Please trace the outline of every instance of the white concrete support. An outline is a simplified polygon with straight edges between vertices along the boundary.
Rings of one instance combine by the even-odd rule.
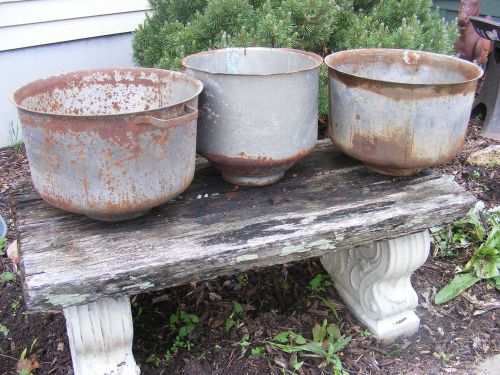
[[[66,320],[66,324],[73,366],[75,375],[102,375],[106,374],[121,375],[140,375],[140,369],[136,364],[132,352],[133,326],[130,302],[128,296],[114,298],[107,298],[84,305],[70,307],[63,310]]]
[[[413,311],[418,302],[417,295],[412,286],[410,280],[411,274],[423,264],[427,258],[430,248],[430,236],[426,229],[425,231],[389,240],[377,242],[369,246],[363,246],[323,256],[321,262],[331,277],[335,287],[347,305],[360,321],[379,339],[383,341],[390,341],[401,336],[411,335],[418,330],[420,320]]]

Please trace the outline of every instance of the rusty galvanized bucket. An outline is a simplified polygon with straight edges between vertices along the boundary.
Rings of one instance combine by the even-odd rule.
[[[306,154],[315,146],[317,135],[319,68],[322,62],[321,57],[312,53],[290,49],[254,48],[229,48],[203,52],[186,57],[183,61],[187,73],[199,78],[204,84],[204,91],[200,97],[200,116],[198,124],[197,150],[222,172],[222,177],[227,181],[237,185],[263,186],[273,183],[283,177],[285,171]]]
[[[116,221],[131,219],[142,215],[152,208],[168,201],[186,189],[194,176],[198,96],[204,87],[199,80],[181,73],[155,69],[131,68],[117,68],[76,72],[34,81],[13,92],[12,99],[17,106],[34,187],[44,200],[60,209],[86,215],[97,220]]]
[[[387,49],[361,49],[338,52],[326,57],[325,62],[329,68],[329,138],[345,153],[364,162],[366,166],[380,173],[399,176],[415,174],[424,168],[441,164],[453,158],[462,149],[477,83],[483,72],[477,65],[454,57],[419,51]]]

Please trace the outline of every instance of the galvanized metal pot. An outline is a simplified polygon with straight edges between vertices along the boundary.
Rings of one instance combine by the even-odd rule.
[[[338,52],[326,57],[325,62],[329,68],[329,90],[330,100],[328,133],[334,144],[347,154],[364,162],[366,166],[381,173],[398,176],[415,174],[424,168],[444,163],[456,156],[463,146],[478,79],[483,75],[482,69],[474,64],[454,57],[419,51],[386,49],[361,49]]]
[[[183,73],[154,69],[132,68],[116,68],[85,71],[65,74],[31,82],[14,92],[12,99],[17,107],[23,134],[34,187],[45,201],[63,210],[83,214],[95,219],[105,221],[116,221],[130,219],[144,214],[151,208],[166,202],[185,190],[193,178],[195,165],[195,151],[198,97],[203,87],[200,81]]]
[[[200,116],[198,124],[197,151],[220,170],[224,179],[237,185],[261,186],[271,184],[283,177],[285,171],[314,147],[317,139],[317,132],[319,68],[322,62],[321,57],[311,53],[290,49],[254,48],[230,48],[204,52],[186,57],[183,61],[186,72],[200,79],[206,88],[200,97]]]

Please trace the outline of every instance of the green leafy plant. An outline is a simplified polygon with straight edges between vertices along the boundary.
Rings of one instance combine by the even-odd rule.
[[[365,329],[365,330],[360,333],[360,334],[362,337],[366,337],[370,338],[374,336],[373,335],[368,329]]]
[[[453,278],[450,283],[440,290],[435,297],[435,303],[440,304],[444,303],[454,298],[480,280],[486,280],[492,285],[500,290],[500,212],[494,212],[482,211],[477,207],[468,213],[465,218],[454,223],[451,230],[451,238],[449,241],[449,246],[456,244],[463,246],[470,244],[475,248],[474,252],[471,258],[466,264],[460,273]]]
[[[251,354],[255,356],[264,356],[265,354],[265,347],[263,346],[257,346],[251,349]]]
[[[11,307],[13,311],[12,316],[16,316],[18,311],[17,311],[21,306],[21,300],[16,300],[11,303]]]
[[[24,349],[21,354],[19,362],[25,362],[27,359],[27,354],[28,348],[24,348]],[[27,370],[23,368],[19,371],[19,375],[33,375],[33,373],[32,372]]]
[[[33,350],[37,342],[38,338],[35,338],[32,342],[28,352],[28,348],[24,348],[20,356],[20,358],[17,364],[17,373],[20,375],[33,375],[33,370],[40,368],[40,365]]]
[[[181,69],[181,59],[187,55],[209,49],[236,46],[257,46],[298,48],[324,55],[328,53],[346,49],[372,47],[405,48],[452,54],[453,45],[458,35],[455,24],[450,24],[440,19],[438,11],[431,8],[432,0],[196,0],[192,1],[174,0],[150,0],[152,12],[134,34],[133,47],[135,60],[138,65],[171,69]],[[327,70],[322,67],[319,106],[320,114],[326,115],[328,107]]]
[[[335,375],[349,375],[343,368],[339,357],[337,353],[348,345],[351,340],[350,336],[346,337],[342,336],[337,325],[333,323],[328,323],[326,318],[321,325],[317,324],[313,327],[312,332],[313,340],[308,340],[301,335],[297,334],[292,331],[284,331],[279,333],[274,337],[274,341],[269,343],[274,347],[284,352],[297,354],[312,353],[324,359],[323,366],[330,366]],[[294,362],[294,369],[298,370],[303,363],[296,360]]]
[[[7,336],[9,332],[9,329],[5,325],[0,323],[0,333],[2,333],[4,337],[8,337]]]
[[[328,300],[324,298],[320,297],[319,297],[320,299],[327,308],[331,311],[333,316],[338,320],[339,319],[337,310],[335,308],[332,303]]]
[[[317,274],[314,278],[309,281],[308,288],[311,292],[318,293],[325,290],[325,288],[331,286],[332,284],[328,276],[324,274]]]
[[[3,255],[5,246],[7,242],[7,238],[5,237],[0,237],[0,255]]]
[[[250,345],[251,344],[249,340],[249,334],[244,334],[241,339],[237,344],[241,347],[241,355],[244,355],[248,349],[248,348]]]
[[[470,174],[471,179],[476,180],[478,180],[481,176],[480,172],[476,170],[474,170],[471,174],[471,176]]]
[[[165,352],[164,356],[166,361],[169,361],[175,353],[177,353],[181,348],[185,348],[189,350],[192,348],[193,344],[189,339],[189,337],[194,330],[196,326],[199,322],[198,316],[188,313],[184,311],[178,311],[170,316],[170,327],[172,330],[177,332],[174,342],[170,348]]]
[[[205,353],[201,353],[196,356],[196,360],[199,361],[206,360],[206,355]]]
[[[2,272],[0,275],[0,280],[7,282],[9,282],[14,281],[16,277],[14,273],[10,272]]]
[[[146,359],[146,363],[150,363],[151,364],[155,367],[157,368],[159,367],[161,363],[161,359],[155,354],[152,354]]]
[[[246,275],[247,274],[242,273],[237,275],[236,280],[237,285],[241,288],[244,288],[248,281]]]
[[[241,324],[240,319],[244,314],[244,310],[243,306],[239,303],[235,301],[234,303],[233,310],[229,317],[226,320],[225,327],[226,331],[228,331],[234,326],[235,326],[239,327]]]

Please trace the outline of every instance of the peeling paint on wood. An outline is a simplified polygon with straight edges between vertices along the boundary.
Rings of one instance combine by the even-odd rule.
[[[248,255],[244,255],[236,257],[236,261],[237,263],[240,262],[250,261],[253,260],[258,259],[258,255],[256,254],[246,254]]]
[[[134,289],[145,290],[150,289],[154,287],[154,286],[155,285],[150,282],[146,281],[146,282],[137,283],[132,285],[125,286],[121,289],[124,290]]]
[[[320,250],[332,250],[336,248],[333,241],[325,239],[321,239],[304,245],[295,245],[283,247],[280,253],[280,256],[286,256],[295,253],[306,252],[313,248],[317,248]]]
[[[59,294],[57,295],[46,295],[47,302],[56,307],[62,308],[66,307],[80,304],[85,301],[91,294]]]
[[[418,216],[411,219],[407,222],[400,225],[395,228],[395,230],[398,230],[406,228],[410,228],[415,225],[425,222],[425,217],[418,217]]]

